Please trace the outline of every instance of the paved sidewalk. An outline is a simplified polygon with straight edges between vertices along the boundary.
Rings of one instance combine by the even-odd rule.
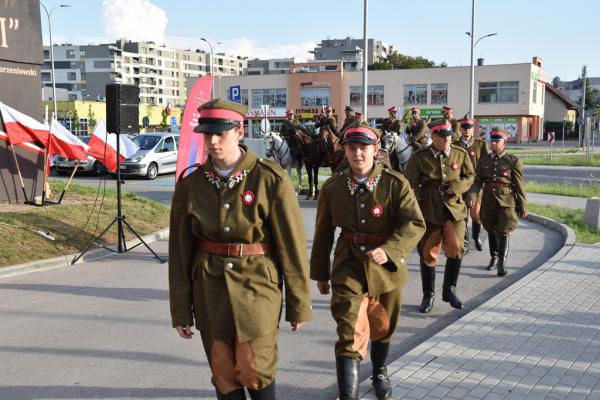
[[[600,399],[600,245],[576,245],[565,247],[550,260],[530,274],[411,351],[390,364],[388,368],[394,386],[393,399],[458,399],[471,400],[528,399]],[[364,399],[375,399],[368,380],[361,384],[361,393]]]
[[[526,195],[529,203],[534,203],[544,205],[556,206],[569,208],[576,209],[585,209],[587,201],[587,198],[569,196],[553,195],[549,194],[533,193],[527,192]]]

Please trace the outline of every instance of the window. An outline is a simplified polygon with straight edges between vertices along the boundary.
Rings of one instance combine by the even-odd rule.
[[[367,91],[367,101],[368,105],[384,105],[384,86],[368,86]],[[350,86],[350,105],[362,105],[362,94],[363,86]]]
[[[85,54],[85,50],[80,50],[80,57],[85,57],[86,53]]]
[[[300,106],[304,107],[311,106],[321,106],[330,104],[331,92],[331,88],[302,88],[300,92]]]
[[[50,54],[49,50],[45,50],[43,51],[44,57],[44,59],[48,59],[50,58]]]
[[[77,79],[77,74],[74,72],[69,72],[68,75],[68,80],[73,81]]]
[[[78,98],[77,94],[68,94],[68,100],[71,101],[76,101]]]
[[[259,107],[262,105],[268,105],[272,107],[279,107],[286,108],[286,89],[280,88],[282,89],[252,89],[252,107]]]
[[[243,104],[247,106],[249,105],[248,98],[248,89],[242,89],[241,92],[241,104]]]
[[[418,105],[423,104],[427,104],[427,84],[415,84],[411,85],[404,85],[404,104],[408,104],[411,105],[416,104]]]
[[[535,81],[533,81],[532,84],[533,93],[532,94],[532,103],[535,104],[537,103],[538,85],[539,84]]]
[[[166,137],[163,143],[162,150],[163,151],[175,151],[175,144],[173,138],[174,137]]]
[[[431,84],[431,104],[448,104],[448,83],[443,83],[441,84]]]
[[[42,81],[51,81],[51,73],[47,72],[42,72],[41,77]]]
[[[75,52],[75,50],[67,50],[66,53],[66,57],[69,58],[74,58],[76,57]]]
[[[519,85],[518,81],[508,81],[506,82],[480,82],[479,85],[479,96],[478,94],[479,103],[518,103],[518,95]]]

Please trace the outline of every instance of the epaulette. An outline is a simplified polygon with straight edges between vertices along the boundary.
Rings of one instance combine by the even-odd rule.
[[[382,168],[383,172],[388,174],[395,178],[400,180],[405,179],[403,175],[398,171],[388,168]]]
[[[177,176],[176,182],[178,182],[184,179],[186,179],[197,171],[202,167],[202,164],[198,163],[186,167],[186,168],[182,171],[178,177]],[[189,173],[188,175],[184,176],[183,176],[186,171],[191,168],[197,168],[196,170]]]
[[[421,148],[415,151],[415,155],[423,152],[427,150],[430,150],[430,146],[426,146],[426,147]]]
[[[276,161],[272,160],[267,160],[263,158],[258,158],[258,163],[265,166],[266,167],[280,178],[284,177],[286,173],[284,170]]]
[[[322,189],[345,176],[345,173],[342,171],[338,172],[334,172],[331,176],[322,183],[321,188]]]
[[[454,149],[461,151],[466,155],[468,155],[467,149],[466,151],[462,146],[460,146],[456,145],[452,144],[451,143],[451,148]]]

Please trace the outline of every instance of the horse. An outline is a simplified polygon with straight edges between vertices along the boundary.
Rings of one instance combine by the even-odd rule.
[[[298,159],[294,157],[287,142],[276,132],[270,132],[262,135],[262,139],[264,140],[266,147],[266,153],[267,157],[275,159],[287,172],[291,179],[292,168],[295,168],[298,176],[298,185],[296,190],[299,194],[302,183],[302,174],[303,160],[302,158]]]
[[[318,128],[318,134],[326,140],[328,153],[327,156],[327,160],[328,164],[331,169],[332,173],[334,172],[344,159],[344,151],[341,144],[341,140],[327,127]]]
[[[318,195],[318,173],[319,169],[326,160],[328,156],[327,140],[323,133],[319,132],[320,134],[312,136],[299,129],[295,129],[296,135],[301,144],[301,151],[308,176],[309,187],[309,191],[306,197],[307,200],[312,198],[316,199]]]
[[[381,144],[382,148],[387,149],[390,153],[390,157],[393,167],[400,172],[403,173],[406,165],[408,162],[414,151],[414,147],[409,143],[407,141],[404,134],[399,134],[392,132],[385,131],[381,139]]]

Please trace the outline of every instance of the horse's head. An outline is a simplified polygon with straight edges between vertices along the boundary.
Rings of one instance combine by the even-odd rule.
[[[384,132],[381,138],[381,147],[386,150],[393,151],[394,147],[395,147],[397,135],[392,132],[384,131]]]
[[[273,157],[274,155],[275,147],[274,143],[275,143],[274,139],[273,132],[268,132],[266,133],[262,133],[261,136],[265,144],[266,153],[267,157]]]

